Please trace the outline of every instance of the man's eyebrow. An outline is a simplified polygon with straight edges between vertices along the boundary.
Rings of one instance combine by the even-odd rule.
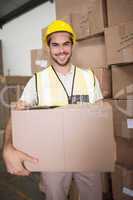
[[[65,41],[64,44],[67,44],[68,42],[68,44],[72,42],[70,41]]]
[[[57,42],[51,42],[51,44],[59,45],[58,44]]]

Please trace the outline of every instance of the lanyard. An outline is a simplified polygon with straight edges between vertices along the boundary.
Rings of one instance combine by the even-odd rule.
[[[66,94],[68,99],[68,103],[71,104],[72,103],[72,99],[74,87],[74,83],[76,71],[76,66],[74,66],[74,72],[73,76],[71,90],[71,94],[69,98],[69,96],[66,88],[59,77],[53,66],[51,66],[55,74],[62,86]]]

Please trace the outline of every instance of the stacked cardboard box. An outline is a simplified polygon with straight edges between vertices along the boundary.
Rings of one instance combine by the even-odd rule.
[[[127,64],[120,67],[121,66],[112,66],[112,88],[113,98],[116,99],[121,99],[121,100],[123,99],[127,100],[129,99],[133,100],[133,64],[128,64],[127,66]]]
[[[0,76],[0,129],[4,129],[5,127],[10,114],[10,106],[11,102],[14,102],[18,100],[20,96],[25,85],[29,79],[29,77],[17,76]]]
[[[116,151],[117,155],[116,166],[115,172],[113,173],[112,180],[112,185],[114,200],[131,200],[133,197],[133,191],[131,186],[132,182],[131,181],[133,177],[133,170],[131,170],[133,166],[133,160],[131,156],[133,152],[133,140],[132,136],[133,132],[133,36],[133,1],[127,0],[107,0],[107,7],[108,25],[105,29],[105,43],[107,58],[107,65],[110,65],[112,70],[112,92],[113,100],[114,122],[114,132],[116,139]]]
[[[121,23],[125,23],[130,21],[133,20],[133,1],[131,0],[107,0],[107,8],[108,18],[108,22],[109,26],[119,25]]]
[[[132,171],[133,164],[133,160],[131,155],[133,154],[133,64],[120,66],[115,66],[117,65],[112,66],[112,83],[113,99],[114,121],[114,132],[116,139],[116,155],[117,153],[116,168],[114,173],[112,176],[112,186],[113,190],[114,200],[120,200],[124,199],[125,200],[129,199],[128,200],[132,199],[133,195],[132,196],[133,192],[130,181],[133,180],[133,169]]]
[[[133,170],[130,168],[125,167],[122,165],[116,165],[115,171],[112,175],[112,181],[113,185],[112,183],[113,194],[114,200],[132,200],[133,198]]]
[[[108,65],[115,64],[132,63],[133,61],[133,21],[131,21],[127,23],[122,23],[118,25],[110,27],[105,29],[105,36],[107,55],[107,61]]]
[[[101,33],[104,31],[104,28],[107,24],[105,1],[103,0],[84,0],[84,2],[77,0],[67,1],[57,0],[55,4],[56,6],[56,15],[57,19],[60,19],[64,17],[65,16],[71,15],[71,22],[75,30],[77,37],[78,40],[83,39],[84,39],[93,35]]]
[[[40,71],[44,69],[48,66],[50,62],[49,61],[49,56],[47,51],[43,48],[41,49],[32,49],[31,52],[31,65],[32,73],[34,74],[36,72]]]

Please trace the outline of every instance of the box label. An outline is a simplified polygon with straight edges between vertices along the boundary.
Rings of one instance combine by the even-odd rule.
[[[130,188],[123,187],[123,193],[129,196],[133,197],[133,190],[129,189]]]
[[[133,119],[127,119],[127,126],[129,129],[133,129]]]

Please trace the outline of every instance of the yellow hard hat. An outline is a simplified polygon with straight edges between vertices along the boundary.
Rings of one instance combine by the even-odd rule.
[[[45,43],[49,42],[47,40],[49,35],[56,32],[61,32],[61,31],[70,33],[72,36],[73,43],[75,43],[76,39],[76,35],[71,25],[61,20],[56,20],[50,24],[47,29],[43,37],[43,41],[47,42]]]

